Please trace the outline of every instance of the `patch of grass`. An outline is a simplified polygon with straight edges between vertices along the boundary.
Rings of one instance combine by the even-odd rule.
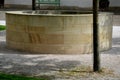
[[[0,73],[0,80],[46,80],[48,79],[40,78],[28,77],[17,75],[6,74]]]
[[[7,29],[6,28],[6,26],[2,25],[0,25],[0,31],[3,30]]]

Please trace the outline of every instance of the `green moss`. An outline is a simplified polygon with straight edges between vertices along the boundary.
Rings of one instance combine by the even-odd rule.
[[[6,28],[6,26],[2,25],[0,25],[0,31],[3,30],[7,29]]]

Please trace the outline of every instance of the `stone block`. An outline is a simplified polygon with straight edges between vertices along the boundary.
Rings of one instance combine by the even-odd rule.
[[[44,35],[45,31],[45,27],[41,27],[37,26],[39,27],[36,26],[32,27],[28,26],[28,32],[31,33],[41,33],[42,34],[43,33]]]
[[[16,25],[20,25],[21,27],[24,26],[28,26],[28,19],[29,21],[28,16],[22,15],[16,15]]]
[[[36,15],[38,14],[32,14],[28,13],[28,14],[17,11],[13,12],[8,12],[6,15],[7,28],[6,35],[7,46],[16,49],[18,49],[31,52],[45,53],[64,54],[80,54],[91,53],[93,49],[93,18],[92,14],[67,14],[69,15],[63,14],[49,14],[51,15],[46,14],[42,14]],[[112,14],[106,13],[104,13],[99,15],[99,35],[100,51],[107,50],[111,48],[112,44]]]
[[[47,44],[49,45],[50,44],[54,44],[52,45],[57,44],[64,44],[64,35],[62,34],[49,34],[46,36],[47,40]]]
[[[6,16],[6,20],[7,22],[5,23],[10,24],[14,24],[12,25],[16,24],[16,19],[17,21],[16,16],[17,15],[11,14],[7,14]]]

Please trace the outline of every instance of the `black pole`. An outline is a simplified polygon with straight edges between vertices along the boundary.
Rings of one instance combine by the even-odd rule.
[[[94,57],[93,62],[93,71],[95,72],[100,71],[100,62],[99,49],[99,37],[98,33],[99,35],[98,21],[98,4],[99,0],[93,0],[93,59]]]
[[[32,0],[32,10],[35,10],[35,0]]]

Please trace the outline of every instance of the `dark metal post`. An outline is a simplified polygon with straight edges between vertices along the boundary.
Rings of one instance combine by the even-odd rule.
[[[35,0],[32,0],[32,10],[35,10]]]
[[[94,57],[93,62],[93,68],[94,72],[100,71],[100,62],[99,49],[99,37],[98,33],[99,35],[98,21],[98,4],[99,0],[93,0],[93,59]]]

